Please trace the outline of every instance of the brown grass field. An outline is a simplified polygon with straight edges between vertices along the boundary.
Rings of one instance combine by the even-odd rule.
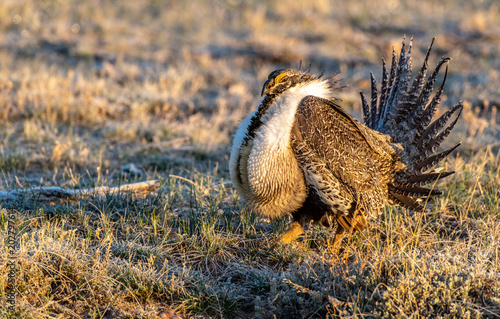
[[[0,191],[25,191],[18,197],[0,198],[0,318],[463,318],[500,318],[500,115],[500,3],[495,0],[391,0],[327,1],[219,0],[200,1],[2,0],[0,4]],[[428,212],[414,212],[390,206],[370,230],[353,236],[345,250],[334,250],[329,230],[311,224],[301,242],[270,250],[269,245],[286,230],[288,219],[267,221],[244,209],[229,179],[228,162],[232,137],[239,122],[258,105],[263,82],[273,69],[310,64],[312,72],[339,72],[341,106],[360,119],[360,90],[369,93],[369,71],[381,78],[381,58],[390,59],[392,46],[399,50],[404,36],[414,37],[413,66],[417,69],[432,38],[436,36],[431,65],[445,55],[452,58],[440,113],[462,99],[465,106],[462,117],[444,148],[462,140],[463,145],[440,165],[457,173],[437,184],[446,194],[428,203]],[[125,184],[158,179],[159,189],[144,196],[125,193],[83,196],[48,200],[32,189],[51,186],[72,190]],[[124,166],[134,164],[137,170],[127,174]],[[15,241],[9,241],[9,229],[16,231]],[[8,301],[14,288],[15,303]]]

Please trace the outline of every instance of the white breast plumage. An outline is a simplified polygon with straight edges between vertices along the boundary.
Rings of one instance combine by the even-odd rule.
[[[253,139],[249,140],[249,130],[252,119],[259,115],[256,111],[250,114],[241,124],[236,133],[233,144],[230,161],[230,171],[232,180],[235,181],[235,187],[243,200],[265,215],[272,216],[283,215],[296,209],[305,201],[306,194],[302,172],[297,163],[290,145],[291,135],[291,129],[295,120],[295,115],[302,99],[309,95],[313,95],[325,98],[331,98],[331,93],[326,82],[318,80],[309,82],[290,89],[274,101],[266,110],[260,119],[262,124],[255,130]]]

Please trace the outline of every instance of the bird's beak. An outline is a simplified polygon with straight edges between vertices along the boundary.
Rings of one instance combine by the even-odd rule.
[[[275,81],[272,79],[268,79],[264,84],[264,85],[261,92],[261,96],[266,95],[269,91],[272,85],[271,84],[272,81]]]

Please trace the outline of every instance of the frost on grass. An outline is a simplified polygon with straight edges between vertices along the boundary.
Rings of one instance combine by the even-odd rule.
[[[322,318],[326,317],[439,318],[494,318],[500,316],[500,246],[499,59],[499,10],[494,0],[471,4],[466,0],[405,2],[369,1],[320,1],[304,6],[303,1],[214,1],[135,1],[119,4],[94,1],[1,1],[0,15],[0,191],[18,191],[47,187],[80,190],[159,180],[160,190],[144,198],[120,194],[48,202],[36,197],[23,196],[0,202],[0,248],[7,252],[8,212],[15,213],[18,239],[17,311],[10,314],[4,302],[8,262],[6,254],[0,254],[0,317],[23,318],[154,318],[172,312],[196,318]],[[414,35],[414,61],[421,61],[430,37],[438,36],[436,50],[452,58],[441,110],[464,99],[463,116],[447,142],[450,146],[462,141],[460,149],[443,163],[444,169],[457,171],[438,186],[446,194],[432,202],[426,215],[389,208],[372,229],[346,240],[348,244],[341,252],[334,249],[327,229],[310,226],[301,242],[285,247],[270,248],[272,241],[284,231],[289,220],[266,221],[245,210],[229,182],[227,167],[230,141],[239,122],[258,105],[262,82],[272,69],[311,64],[313,71],[339,72],[345,88],[337,93],[349,112],[357,116],[360,110],[358,91],[367,89],[370,70],[379,78],[380,59],[400,44],[402,35]],[[133,164],[144,174],[123,174],[122,166]]]
[[[252,214],[241,210],[234,191],[221,179],[199,173],[181,178],[173,176],[163,182],[159,193],[146,199],[111,195],[86,202],[58,204],[66,208],[55,212],[43,203],[18,203],[25,210],[15,210],[20,234],[18,290],[19,296],[19,316],[41,318],[54,314],[73,312],[83,317],[114,316],[153,317],[169,309],[185,314],[218,317],[338,317],[371,315],[384,318],[414,316],[418,317],[469,318],[493,317],[499,315],[500,307],[500,244],[500,227],[498,205],[498,158],[488,150],[472,159],[472,163],[448,183],[448,197],[432,203],[434,210],[429,213],[414,213],[399,209],[388,209],[373,228],[349,239],[349,244],[342,250],[334,249],[329,234],[324,228],[310,226],[302,243],[271,249],[271,243],[284,229],[284,222],[262,222]],[[479,166],[483,167],[480,181],[473,180],[477,188],[453,189],[454,185],[467,183],[466,176]],[[5,221],[7,209],[3,209],[2,244],[7,234]],[[6,282],[6,258],[2,257],[2,282]],[[461,161],[450,161],[446,165],[462,165]]]

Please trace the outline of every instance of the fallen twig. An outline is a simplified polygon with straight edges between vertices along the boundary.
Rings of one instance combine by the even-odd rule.
[[[143,197],[157,190],[160,186],[158,179],[143,182],[127,184],[116,187],[101,186],[93,188],[68,190],[58,187],[38,187],[20,190],[0,191],[0,200],[5,200],[10,199],[15,200],[22,196],[30,196],[35,197],[39,200],[48,201],[67,198],[72,199],[77,197],[94,196],[105,196],[108,194],[127,193],[131,193],[136,196]]]

